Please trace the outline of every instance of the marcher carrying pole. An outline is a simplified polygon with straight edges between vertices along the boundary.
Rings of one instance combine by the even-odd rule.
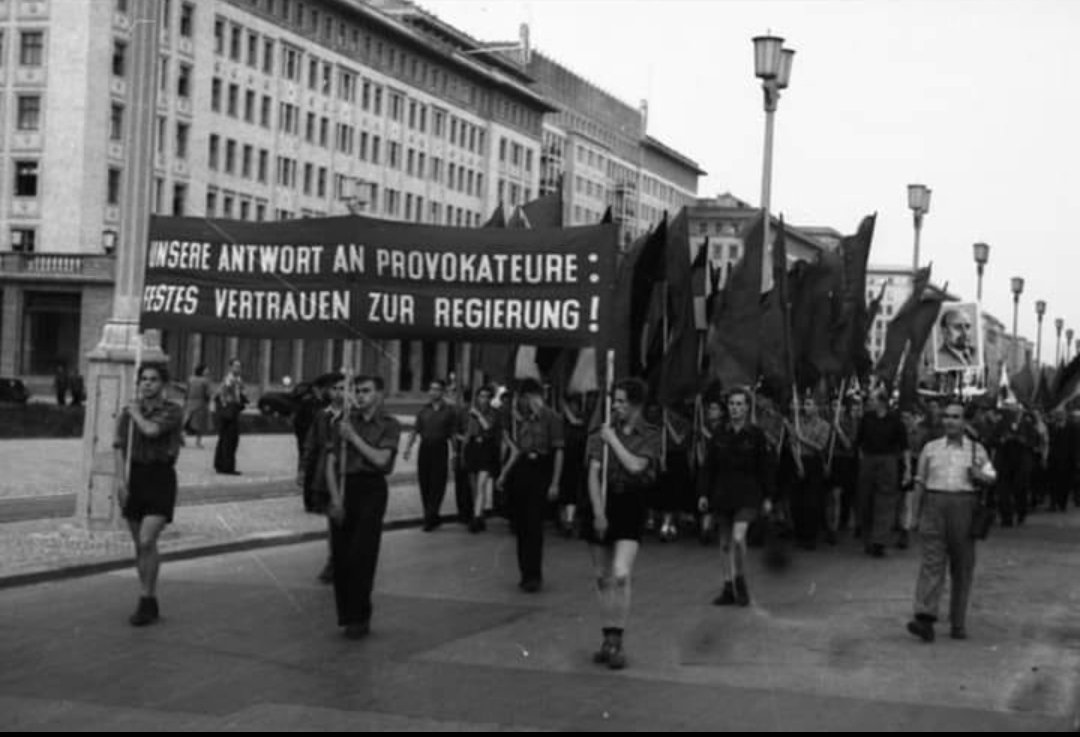
[[[610,425],[611,419],[611,399],[614,382],[615,353],[612,348],[607,351],[604,404],[604,425]],[[605,442],[602,449],[601,502],[601,509],[606,508],[606,502],[609,459],[610,451],[609,447]]]

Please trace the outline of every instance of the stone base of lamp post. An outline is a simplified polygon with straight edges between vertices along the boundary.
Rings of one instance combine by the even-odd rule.
[[[115,491],[117,481],[113,445],[116,421],[119,412],[135,395],[135,364],[137,357],[143,362],[165,363],[167,357],[162,350],[159,331],[151,330],[141,334],[137,322],[112,318],[104,327],[102,340],[88,355],[87,401],[83,437],[83,478],[86,482],[77,492],[74,522],[89,531],[106,531],[120,529],[122,522]]]

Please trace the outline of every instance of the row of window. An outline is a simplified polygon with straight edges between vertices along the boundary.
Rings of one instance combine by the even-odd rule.
[[[602,185],[579,175],[575,177],[575,189],[577,193],[586,195],[600,199],[604,199],[607,193],[606,188]]]
[[[34,159],[14,160],[14,174],[13,189],[15,197],[33,198],[38,196],[41,188],[41,166],[39,161]],[[109,167],[107,175],[107,203],[111,205],[119,204],[121,180],[121,170],[117,167]]]

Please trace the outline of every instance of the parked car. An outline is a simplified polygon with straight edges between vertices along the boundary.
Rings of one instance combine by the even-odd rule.
[[[15,378],[8,378],[0,377],[0,402],[6,402],[24,404],[29,400],[30,394],[22,380]]]

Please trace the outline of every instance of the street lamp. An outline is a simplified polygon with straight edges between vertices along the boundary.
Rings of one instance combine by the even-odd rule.
[[[913,211],[914,228],[913,272],[918,271],[919,265],[920,239],[923,217],[929,210],[931,194],[932,190],[922,184],[908,184],[908,206]]]
[[[1012,367],[1015,372],[1019,363],[1018,338],[1018,303],[1024,287],[1024,279],[1021,277],[1011,277],[1011,288],[1014,303],[1012,337],[1013,351],[1013,363]]]
[[[1071,328],[1067,328],[1065,332],[1066,339],[1065,346],[1065,361],[1068,362],[1072,359],[1072,353],[1074,330]]]
[[[1046,302],[1043,300],[1037,300],[1035,304],[1038,325],[1037,332],[1036,361],[1036,367],[1041,366],[1041,352],[1042,332],[1043,320],[1046,310]]]
[[[990,248],[988,244],[981,242],[973,244],[974,259],[977,266],[977,300],[981,305],[982,293],[982,281],[985,268],[988,261]]]
[[[753,38],[755,65],[755,76],[762,80],[762,87],[764,95],[764,109],[766,114],[761,203],[763,214],[763,274],[770,274],[769,263],[771,189],[774,118],[780,96],[780,91],[788,87],[793,64],[794,50],[783,48],[784,39],[776,36],[766,35]]]
[[[1064,320],[1061,318],[1056,318],[1054,322],[1056,331],[1056,347],[1055,364],[1061,364],[1061,338],[1064,325]]]

